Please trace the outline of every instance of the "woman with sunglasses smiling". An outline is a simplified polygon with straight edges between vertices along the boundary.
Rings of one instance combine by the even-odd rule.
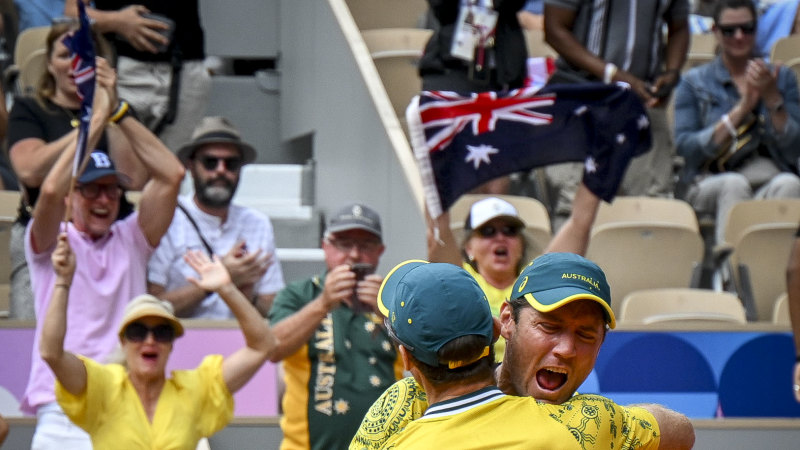
[[[229,274],[218,259],[211,260],[201,251],[189,251],[184,258],[201,277],[188,279],[203,290],[217,292],[234,312],[247,344],[229,356],[208,355],[196,369],[174,371],[171,377],[166,377],[166,365],[173,348],[173,341],[185,333],[182,324],[172,313],[171,305],[150,295],[139,295],[128,304],[118,333],[125,364],[102,364],[64,350],[68,295],[75,268],[75,258],[63,233],[51,258],[57,276],[51,302],[47,312],[40,342],[40,353],[56,375],[56,396],[60,405],[71,420],[90,434],[94,448],[161,448],[194,449],[201,438],[209,436],[226,426],[233,414],[233,393],[245,385],[270,355],[276,343],[271,331],[257,311],[231,281]]]
[[[797,80],[793,71],[787,67],[770,65],[756,55],[757,12],[752,0],[720,0],[715,7],[713,30],[721,53],[711,62],[691,69],[684,76],[676,91],[675,106],[675,136],[677,151],[686,161],[678,184],[683,188],[675,195],[686,199],[699,214],[716,215],[716,240],[721,243],[728,212],[735,203],[754,198],[783,198],[800,196],[800,179],[797,175],[800,152],[800,103]]]

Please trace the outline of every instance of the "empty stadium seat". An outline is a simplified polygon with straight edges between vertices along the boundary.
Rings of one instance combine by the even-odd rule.
[[[761,199],[759,200],[750,200],[737,203],[732,207],[726,220],[724,236],[725,244],[734,245],[748,228],[754,225],[769,223],[800,223],[800,199]]]
[[[704,33],[702,34],[692,34],[689,50],[687,54],[687,58],[683,68],[685,70],[707,63],[714,59],[716,55],[717,42],[714,33]]]
[[[356,24],[360,30],[364,30],[380,28],[405,27],[410,28],[418,26],[422,21],[429,7],[425,0],[346,0],[347,5]]]
[[[794,34],[789,36],[779,39],[774,43],[770,53],[770,61],[773,63],[780,63],[785,66],[791,68],[800,80],[800,34]]]
[[[4,77],[6,86],[18,83],[24,66],[29,57],[38,50],[46,49],[46,37],[50,30],[50,26],[37,27],[29,28],[21,32],[17,37],[14,50],[14,63],[5,70]],[[16,86],[20,93],[24,93],[23,87],[17,84]],[[30,68],[35,66],[30,65],[28,71],[30,74]]]
[[[748,320],[771,321],[774,301],[785,291],[785,271],[794,234],[800,222],[800,199],[763,199],[739,202],[732,207],[725,224],[724,242],[719,245],[716,254],[729,255],[720,263],[720,272],[723,279],[723,285],[730,290],[735,290],[744,303],[747,310]]]
[[[681,200],[641,197],[618,197],[613,203],[601,205],[593,227],[586,257],[599,265],[606,274],[612,291],[612,308],[619,314],[622,299],[631,292],[644,289],[663,288],[684,288],[697,286],[704,249],[704,245],[693,210],[689,204]]]
[[[775,302],[786,289],[786,268],[798,226],[796,222],[776,223],[755,225],[748,228],[735,244],[728,260],[733,271],[737,290],[747,309],[749,321],[771,321]]]
[[[789,326],[791,322],[790,319],[790,314],[788,301],[788,297],[786,293],[779,296],[774,305],[773,309],[772,322],[779,325],[785,325]]]
[[[666,322],[680,322],[701,325],[707,322],[724,322],[744,324],[746,320],[745,310],[741,302],[735,294],[704,289],[680,288],[670,289],[652,289],[635,291],[627,295],[622,301],[620,314],[618,320],[622,323],[648,324]]]
[[[432,32],[431,30],[412,28],[388,28],[384,29],[365,30],[362,35],[397,116],[405,124],[405,111],[411,99],[422,90],[422,81],[418,74],[417,63]]]
[[[449,209],[450,217],[450,228],[460,245],[464,234],[463,230],[466,218],[473,203],[489,197],[496,197],[507,201],[513,205],[526,225],[524,233],[527,245],[526,250],[526,258],[531,259],[542,254],[552,237],[549,216],[546,209],[542,203],[535,199],[528,197],[509,195],[466,194],[461,196]]]

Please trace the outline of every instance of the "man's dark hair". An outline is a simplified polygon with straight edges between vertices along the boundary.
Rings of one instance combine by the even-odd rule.
[[[409,352],[410,356],[420,371],[428,381],[435,385],[440,385],[468,381],[480,380],[492,376],[494,357],[493,345],[489,344],[490,349],[489,354],[470,364],[452,369],[445,366],[432,366],[417,359]],[[440,361],[468,361],[479,357],[484,351],[487,345],[486,336],[474,335],[468,335],[459,337],[448,342],[436,353]]]
[[[723,10],[728,9],[746,8],[750,10],[754,19],[754,22],[757,22],[758,15],[756,9],[754,2],[751,0],[718,0],[715,9],[714,7],[713,18],[715,24],[718,24],[720,16]]]

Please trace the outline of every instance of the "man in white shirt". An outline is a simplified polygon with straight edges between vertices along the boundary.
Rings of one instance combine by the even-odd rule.
[[[200,249],[221,258],[236,285],[254,304],[263,315],[267,314],[275,295],[284,285],[282,270],[275,254],[275,245],[272,226],[268,217],[258,211],[230,203],[238,185],[241,167],[255,159],[256,152],[252,146],[242,141],[239,133],[232,124],[222,117],[205,117],[194,131],[192,141],[178,149],[177,155],[191,173],[195,189],[194,196],[181,196],[171,225],[151,259],[148,268],[148,289],[151,294],[172,302],[178,317],[214,319],[230,319],[234,317],[218,295],[203,291],[186,280],[186,276],[193,276],[193,270],[182,259],[188,249]]]

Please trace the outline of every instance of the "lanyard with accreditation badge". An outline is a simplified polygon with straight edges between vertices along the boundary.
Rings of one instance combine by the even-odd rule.
[[[492,49],[494,44],[494,37],[498,14],[493,8],[493,0],[462,0],[459,11],[459,15],[456,22],[450,54],[453,56],[471,63],[469,74],[471,80],[488,83],[490,70],[494,65]]]

